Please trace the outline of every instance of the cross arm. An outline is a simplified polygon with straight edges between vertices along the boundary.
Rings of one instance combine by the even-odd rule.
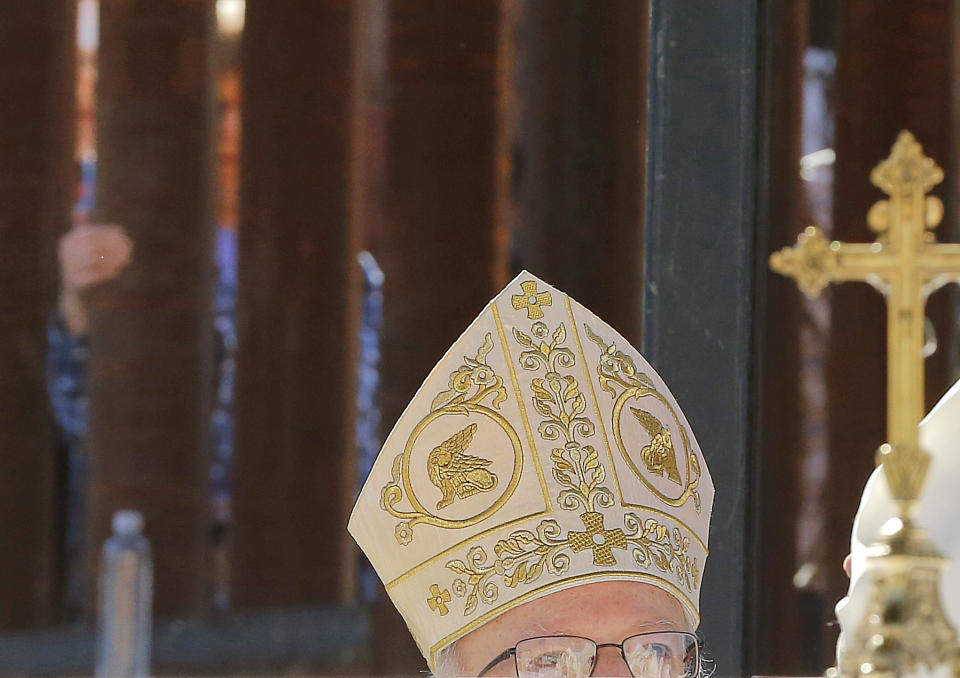
[[[960,244],[945,243],[926,245],[921,251],[918,261],[920,267],[928,276],[942,278],[954,281],[960,280]]]
[[[906,255],[882,243],[844,243],[828,240],[821,230],[810,226],[800,236],[793,248],[785,248],[771,255],[770,264],[775,271],[796,279],[799,287],[808,297],[817,297],[830,282],[888,280],[906,265],[918,272],[929,292],[951,281],[960,281],[960,244],[929,243]]]
[[[833,256],[831,280],[840,281],[864,281],[873,278],[884,278],[898,266],[898,260],[895,254],[886,250],[880,243],[840,243],[835,241],[830,244],[830,250]]]
[[[770,258],[770,265],[777,272],[795,278],[801,290],[809,297],[817,297],[830,282],[849,281],[864,281],[881,275],[895,265],[895,258],[878,243],[864,244],[851,244],[829,241],[819,228],[810,226],[800,235],[795,245],[773,253]]]

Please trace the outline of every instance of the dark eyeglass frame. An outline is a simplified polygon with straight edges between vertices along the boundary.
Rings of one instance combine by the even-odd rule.
[[[681,631],[670,629],[651,631],[634,634],[624,639],[619,643],[597,643],[592,639],[581,636],[563,634],[538,636],[522,639],[518,644],[528,641],[550,638],[574,638],[588,641],[594,644],[594,663],[589,676],[593,675],[597,665],[598,652],[601,648],[612,647],[619,648],[621,656],[632,676],[634,675],[623,648],[624,644],[633,639],[638,637],[665,634],[665,633],[683,635],[687,636],[694,640],[697,653],[695,660],[698,665],[702,654],[703,641],[697,634],[687,631]],[[516,663],[517,659],[516,653],[517,645],[505,650],[496,657],[476,675],[480,678],[500,663],[513,656],[517,675],[519,676],[519,667]]]

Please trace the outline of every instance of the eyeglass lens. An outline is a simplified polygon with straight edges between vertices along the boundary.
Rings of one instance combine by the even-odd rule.
[[[517,673],[520,678],[584,678],[590,675],[596,661],[596,644],[590,639],[567,636],[557,636],[527,639],[517,643],[516,650]]]
[[[629,638],[623,643],[623,653],[632,674],[638,678],[694,678],[698,672],[698,647],[696,637],[691,634],[676,632],[661,633],[640,635]]]
[[[663,632],[637,635],[629,638],[623,643],[623,655],[633,676],[637,678],[694,678],[698,672],[698,649],[696,637],[686,632]],[[516,644],[516,664],[518,678],[586,678],[591,675],[597,660],[597,645],[590,639],[568,636],[555,636],[528,639]]]

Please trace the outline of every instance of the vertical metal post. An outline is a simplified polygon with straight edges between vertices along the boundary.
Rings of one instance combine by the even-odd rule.
[[[702,630],[720,675],[742,675],[745,669],[744,636],[747,531],[746,512],[751,444],[755,280],[757,115],[758,71],[758,13],[756,2],[681,0],[651,0],[648,111],[648,138],[643,352],[667,382],[695,428],[717,488],[702,601]]]

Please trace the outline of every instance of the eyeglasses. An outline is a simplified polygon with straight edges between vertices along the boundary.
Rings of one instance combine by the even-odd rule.
[[[516,675],[520,678],[587,678],[592,675],[597,663],[598,648],[619,647],[624,661],[634,678],[696,678],[700,671],[700,646],[697,637],[692,633],[677,631],[659,631],[636,634],[627,638],[620,643],[597,643],[590,639],[577,636],[543,636],[523,640],[494,658],[477,676],[482,676],[512,655],[515,659]]]

